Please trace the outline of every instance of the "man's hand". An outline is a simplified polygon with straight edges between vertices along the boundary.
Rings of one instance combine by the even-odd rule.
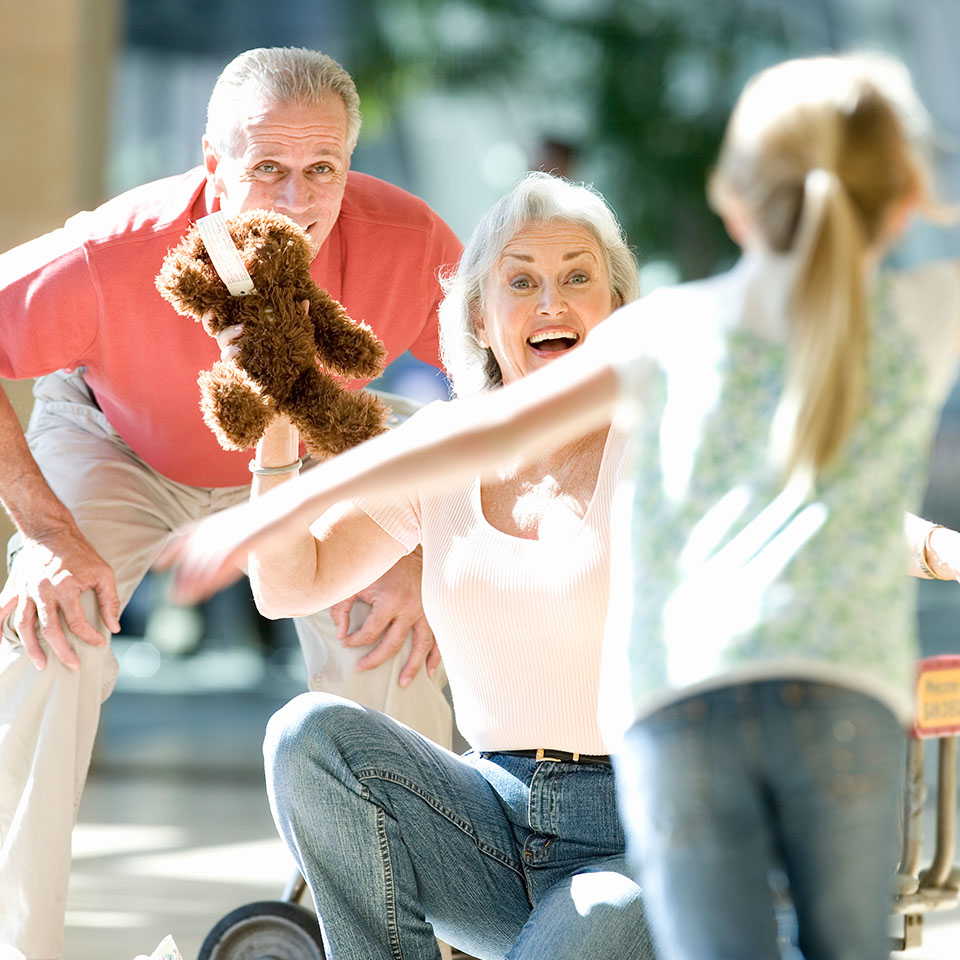
[[[112,634],[120,631],[119,616],[120,605],[112,569],[78,531],[60,531],[24,541],[10,575],[0,594],[0,622],[12,613],[11,624],[18,634],[27,655],[39,671],[45,668],[47,660],[40,646],[37,629],[61,662],[72,671],[80,669],[80,661],[64,634],[61,618],[71,632],[80,639],[92,645],[104,645],[106,638],[87,620],[80,603],[80,594],[90,588],[96,592],[102,619]]]
[[[237,341],[243,332],[243,324],[236,324],[224,329],[219,332],[215,332],[212,325],[215,315],[211,310],[201,315],[201,323],[206,333],[216,340],[221,352],[221,360],[225,362],[237,360],[240,354],[240,347]],[[301,305],[305,315],[309,313],[310,300],[302,300]],[[272,314],[271,307],[265,307],[267,314]]]
[[[221,360],[227,362],[238,359],[240,351],[239,346],[236,342],[243,331],[243,324],[236,324],[226,328],[218,333],[213,333],[208,322],[212,315],[208,313],[203,315],[202,320],[204,328],[210,336],[214,337],[221,351]]]
[[[407,687],[425,661],[428,676],[433,675],[441,659],[432,631],[424,616],[421,599],[422,553],[419,546],[415,551],[398,561],[393,568],[364,590],[330,608],[330,612],[337,629],[337,637],[346,647],[357,647],[377,643],[375,647],[357,662],[357,669],[363,670],[375,668],[397,654],[401,649],[408,634],[412,631],[412,650],[399,676],[399,686]],[[351,608],[357,599],[370,604],[372,609],[359,629],[348,635]]]

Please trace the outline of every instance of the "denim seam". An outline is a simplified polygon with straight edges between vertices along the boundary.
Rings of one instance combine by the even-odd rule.
[[[510,857],[497,848],[487,843],[477,836],[471,824],[443,806],[431,795],[420,788],[418,784],[402,776],[390,772],[373,769],[356,771],[355,775],[358,780],[376,779],[394,783],[405,788],[425,802],[464,833],[471,837],[481,853],[498,861],[516,873],[519,877],[524,877],[524,871],[518,868]]]
[[[385,824],[385,813],[379,805],[375,805],[376,813],[376,828],[383,870],[385,901],[385,918],[389,939],[391,955],[395,960],[404,960],[397,925],[396,894],[391,858]]]

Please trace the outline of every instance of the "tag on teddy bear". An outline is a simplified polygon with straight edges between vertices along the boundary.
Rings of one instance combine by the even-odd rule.
[[[140,955],[133,960],[182,960],[182,956],[171,935],[167,935],[160,943],[150,956]]]
[[[236,248],[226,225],[224,214],[219,211],[196,220],[196,225],[202,241],[210,257],[211,262],[232,296],[243,296],[255,292],[254,283]]]

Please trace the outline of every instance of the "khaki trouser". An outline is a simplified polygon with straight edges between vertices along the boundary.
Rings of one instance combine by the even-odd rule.
[[[38,672],[29,661],[8,623],[4,623],[0,655],[0,945],[17,947],[31,960],[60,958],[70,858],[71,834],[91,757],[101,706],[114,687],[118,666],[110,646],[96,647],[71,638],[82,665],[77,673],[67,669],[48,651],[48,668]],[[27,432],[31,450],[53,491],[71,510],[85,536],[113,568],[121,602],[124,606],[159,552],[170,530],[246,499],[250,488],[203,489],[176,483],[156,473],[129,449],[93,402],[80,374],[60,374],[38,379],[35,389],[36,402]],[[375,670],[357,674],[351,666],[363,651],[344,650],[336,643],[329,615],[323,612],[298,623],[298,634],[307,659],[311,687],[337,693],[386,712],[447,746],[451,736],[451,711],[439,688],[442,671],[431,681],[422,670],[406,690],[395,685],[403,655]],[[95,595],[90,591],[81,598],[87,618],[109,636],[99,617]],[[18,543],[14,536],[10,548],[13,564]],[[359,621],[363,610],[353,611]]]

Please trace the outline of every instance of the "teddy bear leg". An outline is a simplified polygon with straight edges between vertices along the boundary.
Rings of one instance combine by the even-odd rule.
[[[204,420],[213,432],[221,446],[228,450],[244,450],[254,447],[275,414],[272,405],[265,400],[251,380],[235,365],[218,360],[210,370],[201,373],[198,380],[201,390],[201,409]]]
[[[304,377],[292,406],[283,405],[281,409],[297,427],[308,451],[313,457],[324,458],[337,454],[385,430],[386,409],[378,397],[364,391],[347,392],[327,374],[317,370],[316,376]]]

